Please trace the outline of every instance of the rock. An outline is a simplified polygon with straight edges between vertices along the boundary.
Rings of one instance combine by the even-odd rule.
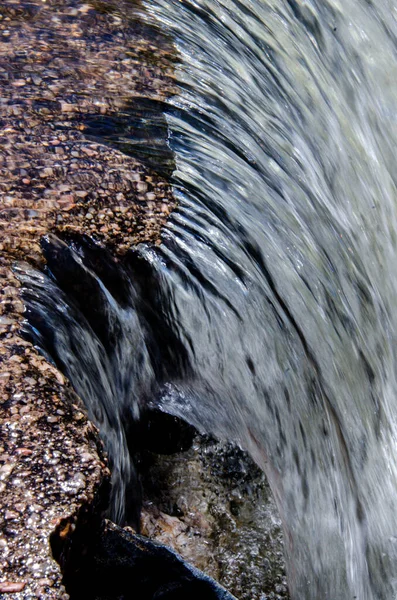
[[[173,80],[162,73],[170,69],[176,53],[158,32],[137,25],[130,1],[117,0],[117,10],[124,10],[126,17],[115,22],[110,0],[105,11],[100,10],[100,2],[87,3],[76,10],[76,0],[19,3],[14,0],[1,0],[0,31],[13,42],[0,45],[0,58],[4,76],[0,80],[0,117],[2,124],[2,152],[0,159],[0,467],[0,594],[11,593],[13,600],[67,598],[60,564],[54,560],[53,551],[64,568],[72,546],[81,545],[88,531],[98,530],[108,491],[108,472],[97,430],[88,423],[84,408],[62,374],[18,334],[22,325],[23,307],[18,296],[20,286],[11,269],[16,259],[43,266],[39,239],[52,230],[65,234],[79,232],[94,235],[117,253],[125,253],[134,242],[158,240],[161,226],[166,221],[159,211],[162,202],[175,206],[169,184],[134,157],[86,138],[84,122],[90,117],[109,115],[115,117],[136,97],[145,96],[162,101],[173,91]],[[146,188],[146,178],[150,178],[150,191],[156,195],[157,220],[148,224],[146,204],[138,200],[135,182],[141,182]],[[132,64],[123,64],[118,57],[128,51],[135,59]],[[140,223],[141,229],[123,227],[126,220]],[[156,56],[146,50],[154,42],[159,48]],[[108,74],[113,68],[121,76],[117,79]],[[16,63],[19,78],[12,80],[10,74],[16,72]],[[121,206],[123,211],[116,214],[111,209]],[[83,219],[89,209],[90,220]]]
[[[15,54],[18,53],[18,72],[30,75],[13,81],[10,86],[3,77],[0,81],[0,117],[7,150],[6,159],[1,159],[1,205],[7,204],[7,211],[0,211],[0,249],[14,257],[42,263],[39,245],[40,237],[49,231],[89,233],[108,245],[117,253],[125,253],[132,244],[144,241],[157,242],[166,216],[161,210],[162,203],[168,203],[170,211],[175,203],[169,183],[152,170],[163,155],[172,162],[164,136],[163,146],[156,147],[157,128],[151,129],[150,121],[161,119],[163,101],[175,91],[172,76],[175,52],[168,41],[157,30],[139,25],[132,4],[126,0],[109,0],[109,10],[103,11],[96,2],[86,5],[86,9],[71,20],[68,10],[75,9],[75,0],[65,0],[60,11],[57,1],[44,3],[40,0],[30,0],[29,11],[7,21],[13,44],[0,45],[1,64],[5,72],[15,72]],[[154,144],[154,163],[147,168],[139,159],[139,148],[122,141],[132,137],[128,130],[133,120],[141,123],[142,119],[149,124],[146,145]],[[154,220],[150,219],[146,199],[139,195],[137,185],[155,197]],[[15,0],[3,0],[1,4],[2,14],[14,14]],[[125,212],[106,214],[103,210],[121,205]],[[127,228],[123,224],[127,221],[139,222],[140,227]],[[120,62],[120,56],[128,54],[132,63]],[[119,11],[124,17],[116,22],[114,18]],[[113,133],[107,123],[115,123],[116,129]],[[89,220],[83,217],[91,207]]]
[[[75,105],[63,102],[61,104],[61,111],[64,113],[69,113],[75,111],[74,106]]]
[[[13,593],[20,592],[25,588],[26,584],[25,582],[13,582],[5,581],[2,583],[0,583],[0,592],[3,593]]]
[[[78,554],[72,558],[73,568],[65,575],[65,583],[73,600],[98,600],[112,598],[138,598],[142,600],[184,600],[188,597],[192,600],[235,600],[234,597],[213,580],[184,561],[182,557],[163,545],[157,543],[107,522],[96,544],[94,553],[83,557]]]
[[[60,568],[52,556],[50,540],[54,538],[59,523],[67,522],[72,524],[67,531],[67,536],[71,537],[75,528],[88,518],[93,522],[97,517],[90,508],[95,498],[105,497],[109,474],[103,462],[102,447],[98,434],[88,422],[86,417],[78,421],[74,420],[75,405],[79,402],[69,385],[60,383],[56,369],[51,365],[16,333],[20,315],[13,311],[15,295],[18,285],[6,259],[2,258],[0,265],[1,296],[0,313],[6,310],[11,322],[1,340],[0,368],[3,374],[8,371],[8,377],[0,380],[0,437],[4,451],[0,456],[0,474],[2,485],[0,501],[0,590],[4,593],[19,593],[18,598],[61,598],[64,593]],[[88,454],[93,458],[89,464],[78,458]],[[62,488],[68,486],[67,494]],[[20,360],[12,360],[16,355]]]
[[[140,464],[143,494],[142,533],[173,548],[187,560],[219,582],[240,600],[288,599],[286,580],[281,522],[265,476],[248,455],[237,447],[197,434],[190,448],[172,455],[157,454],[160,448],[141,454]]]

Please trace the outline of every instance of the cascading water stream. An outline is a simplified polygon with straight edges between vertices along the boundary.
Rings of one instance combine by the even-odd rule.
[[[142,247],[132,270],[125,266],[126,299],[116,300],[110,286],[96,272],[88,250],[78,245],[69,249],[50,239],[46,251],[54,283],[31,272],[20,276],[30,290],[30,317],[36,339],[58,361],[103,427],[105,438],[120,436],[107,444],[124,453],[125,414],[161,394],[160,406],[203,430],[240,443],[267,473],[283,521],[290,592],[293,599],[390,600],[397,597],[396,325],[396,171],[394,166],[397,135],[396,7],[384,0],[374,5],[368,0],[326,1],[272,0],[205,0],[173,2],[149,0],[146,9],[175,39],[182,59],[177,74],[180,91],[167,110],[171,145],[176,157],[174,184],[180,204],[167,225],[160,248]],[[105,338],[93,325],[93,317],[77,305],[61,309],[59,301],[48,300],[48,286],[62,286],[62,270],[53,259],[61,250],[85,282],[93,282],[107,321]],[[136,264],[144,265],[144,282],[150,272],[151,292],[136,284]],[[69,315],[80,323],[76,335],[58,325]],[[44,321],[55,334],[50,344],[42,342]],[[165,332],[152,325],[155,313]],[[125,469],[131,468],[125,451]]]

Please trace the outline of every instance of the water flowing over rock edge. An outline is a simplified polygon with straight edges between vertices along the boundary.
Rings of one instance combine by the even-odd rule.
[[[3,492],[31,480],[28,496],[6,515],[11,544],[1,556],[7,560],[1,578],[4,584],[8,577],[14,583],[13,597],[66,597],[59,570],[50,553],[49,536],[56,547],[58,538],[67,544],[77,524],[98,522],[99,516],[90,503],[101,506],[108,476],[95,429],[87,421],[79,401],[60,373],[44,360],[19,334],[23,308],[18,293],[19,284],[12,273],[13,260],[27,260],[36,266],[43,265],[39,244],[40,237],[49,231],[76,232],[82,229],[121,252],[136,241],[156,241],[160,227],[175,204],[168,185],[131,156],[135,155],[134,147],[124,148],[130,158],[102,145],[112,141],[98,135],[98,124],[103,125],[105,113],[109,119],[131,117],[137,121],[173,91],[171,75],[176,56],[166,43],[159,43],[160,36],[147,40],[147,27],[140,28],[139,21],[121,21],[120,16],[130,2],[116,2],[113,8],[102,3],[58,2],[16,2],[5,0],[2,4],[0,29],[8,39],[1,47],[2,65],[0,75],[3,94],[0,109],[5,125],[1,159],[2,172],[1,235],[2,265],[1,346],[2,424],[6,445],[2,446],[2,496],[12,508],[14,503]],[[125,69],[119,82],[98,79],[88,96],[80,83],[90,77],[89,65],[85,60],[95,51],[97,59],[106,46],[106,64],[110,64],[117,52],[123,52],[125,40],[116,40],[119,29],[126,30],[135,44],[132,61],[125,60]],[[50,512],[39,503],[25,502],[35,496],[35,489],[48,507],[54,497]],[[39,471],[45,464],[52,474],[43,480],[31,474]],[[62,469],[60,456],[70,459],[70,469],[65,473]],[[65,510],[59,502],[66,488],[67,492]],[[127,231],[119,226],[129,218],[132,222]],[[99,34],[84,37],[87,26]],[[58,21],[52,21],[51,14],[61,8]],[[74,35],[64,36],[62,27],[70,28]],[[133,102],[144,95],[146,104]],[[52,449],[47,441],[55,438],[57,442]],[[83,466],[75,459],[76,453],[82,456]],[[54,495],[47,498],[48,485]],[[140,67],[134,68],[134,56]],[[77,68],[79,78],[73,80]],[[115,177],[115,170],[124,176]],[[18,63],[18,73],[12,66]],[[52,60],[58,54],[63,58]]]

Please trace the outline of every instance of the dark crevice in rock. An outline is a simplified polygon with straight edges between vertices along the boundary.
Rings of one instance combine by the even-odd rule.
[[[149,452],[161,455],[169,455],[185,451],[191,448],[196,433],[196,429],[181,419],[157,409],[150,409],[142,411],[139,421],[133,423],[128,435],[127,440],[131,454],[135,456],[140,455],[144,452]]]

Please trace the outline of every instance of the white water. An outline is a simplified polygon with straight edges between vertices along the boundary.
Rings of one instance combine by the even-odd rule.
[[[187,405],[176,402],[174,411],[187,415],[197,425],[240,440],[267,472],[284,521],[290,588],[293,598],[338,600],[352,598],[389,600],[397,595],[396,346],[396,275],[397,23],[397,8],[392,2],[262,1],[205,0],[173,2],[153,0],[145,4],[155,19],[174,35],[182,59],[177,77],[182,87],[168,116],[177,163],[175,182],[181,204],[168,227],[161,255],[169,261],[167,267],[150,253],[163,278],[172,282],[171,293],[179,313],[178,328],[193,340],[192,360],[198,380],[182,386]]]

